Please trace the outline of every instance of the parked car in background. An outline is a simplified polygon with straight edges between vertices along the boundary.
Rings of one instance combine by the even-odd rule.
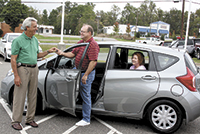
[[[6,33],[2,39],[1,38],[0,45],[0,54],[4,57],[4,61],[9,60],[7,59],[11,59],[11,47],[12,41],[16,38],[22,34],[20,33]]]
[[[195,57],[195,48],[193,39],[188,39],[187,44],[187,48],[186,46],[187,51],[192,58]],[[169,47],[172,48],[184,49],[185,45],[185,39],[179,39],[181,40],[177,40],[170,45]]]
[[[172,41],[165,41],[161,44],[159,45],[162,46],[169,47],[171,45]]]
[[[172,133],[179,129],[183,121],[187,123],[194,120],[200,116],[200,75],[196,66],[188,53],[181,50],[173,49],[166,47],[160,47],[152,45],[141,44],[133,42],[98,42],[100,48],[100,52],[98,57],[97,64],[95,68],[96,72],[95,78],[92,84],[91,94],[92,104],[92,114],[101,114],[115,116],[121,116],[136,119],[146,119],[151,127],[158,133]],[[85,47],[78,69],[73,69],[75,65],[74,58],[69,58],[62,56],[53,55],[45,60],[38,61],[39,72],[38,81],[37,110],[51,106],[61,109],[73,115],[81,111],[82,105],[82,101],[79,95],[79,90],[81,78],[81,70],[80,70],[83,58],[87,53],[89,47],[88,43],[74,45],[66,49],[65,52],[69,52],[78,47]],[[14,85],[14,76],[11,69],[6,76],[1,82],[1,97],[10,104],[12,105]],[[144,65],[146,70],[129,69],[132,64],[131,55],[138,51],[144,54],[145,61]]]
[[[144,40],[136,40],[136,42],[146,44],[155,45],[159,45],[163,43],[165,41],[160,40],[159,38],[153,37],[146,37],[146,39]]]
[[[196,38],[198,39],[193,39],[195,48],[195,57],[198,59],[200,59],[200,38]]]
[[[11,45],[13,40],[22,34],[23,33],[6,33],[2,39],[0,41],[0,54],[4,57],[4,61],[10,60],[11,58]],[[42,49],[39,45],[39,51],[42,52]]]

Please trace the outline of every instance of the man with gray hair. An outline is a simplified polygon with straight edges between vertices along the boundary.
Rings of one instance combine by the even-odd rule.
[[[23,21],[22,28],[25,30],[20,36],[13,40],[11,48],[11,66],[14,73],[14,83],[15,85],[13,95],[13,108],[12,123],[12,127],[16,130],[22,130],[22,127],[20,123],[21,123],[23,114],[24,106],[26,95],[27,93],[27,110],[25,124],[34,127],[38,127],[38,125],[34,120],[35,113],[36,107],[37,95],[38,73],[39,71],[37,65],[37,58],[41,58],[45,56],[49,53],[53,52],[57,49],[54,47],[52,48],[47,51],[43,52],[39,52],[38,41],[36,37],[34,36],[37,30],[37,21],[36,19],[32,17],[28,17]]]

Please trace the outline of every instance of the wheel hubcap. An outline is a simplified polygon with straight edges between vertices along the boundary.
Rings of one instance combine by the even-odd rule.
[[[171,128],[176,124],[177,120],[177,114],[175,110],[171,107],[167,105],[160,105],[158,106],[153,110],[152,115],[152,121],[154,125],[161,129],[169,129]]]

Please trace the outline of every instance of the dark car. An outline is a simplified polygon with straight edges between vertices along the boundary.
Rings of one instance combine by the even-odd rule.
[[[195,48],[195,57],[198,59],[200,59],[200,38],[196,39],[193,39]]]
[[[188,39],[187,44],[187,49],[186,47],[187,51],[192,58],[195,57],[195,52],[194,39]],[[185,39],[179,39],[181,40],[176,40],[176,41],[168,47],[172,48],[175,48],[184,49],[185,45]]]

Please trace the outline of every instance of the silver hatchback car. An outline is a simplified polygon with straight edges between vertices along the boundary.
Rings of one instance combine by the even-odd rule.
[[[92,114],[104,114],[114,116],[121,116],[136,119],[146,119],[155,131],[161,133],[172,133],[179,129],[184,119],[187,123],[194,120],[200,116],[200,75],[196,66],[187,52],[182,51],[170,48],[149,45],[137,43],[123,42],[98,42],[100,49],[98,60],[96,67],[96,74],[95,79],[92,85],[91,97],[92,101]],[[58,108],[74,115],[81,110],[82,101],[79,94],[80,75],[81,73],[80,67],[82,62],[81,61],[78,69],[73,69],[74,65],[74,59],[73,59],[55,55],[45,60],[38,62],[39,71],[37,111],[52,106]],[[14,86],[14,77],[11,69],[1,83],[1,96],[11,105]],[[146,70],[137,70],[129,69],[132,64],[131,59],[131,54],[137,51],[142,52],[145,58],[145,64]],[[78,47],[85,46],[85,52],[83,56],[86,54],[89,45],[86,43],[84,44],[77,44],[72,46],[65,50],[65,52],[72,51],[73,48]]]

